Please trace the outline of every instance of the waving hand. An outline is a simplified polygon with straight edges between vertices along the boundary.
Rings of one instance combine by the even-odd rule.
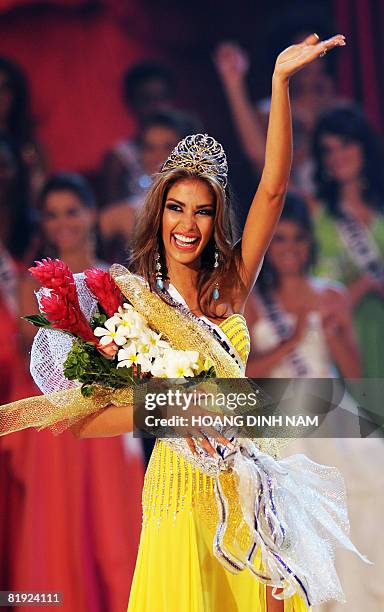
[[[319,41],[317,34],[310,34],[302,43],[293,45],[284,50],[277,58],[275,66],[275,74],[282,77],[289,78],[308,64],[318,58],[323,56],[331,49],[338,46],[345,46],[345,37],[342,35],[336,35],[324,41]]]

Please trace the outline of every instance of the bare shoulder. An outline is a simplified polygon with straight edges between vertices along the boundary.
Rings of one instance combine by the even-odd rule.
[[[319,278],[311,279],[312,285],[320,297],[322,303],[325,304],[339,308],[349,308],[348,293],[346,287],[341,283],[329,279]]]

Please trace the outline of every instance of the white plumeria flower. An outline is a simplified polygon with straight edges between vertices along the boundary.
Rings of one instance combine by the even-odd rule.
[[[132,311],[124,314],[120,316],[119,333],[124,335],[128,338],[139,338],[148,329],[144,318],[136,312]]]
[[[168,378],[178,379],[186,377],[193,377],[194,373],[192,369],[184,364],[174,363],[175,364],[170,364],[166,366],[165,373]]]
[[[150,345],[153,349],[157,349],[157,352],[162,352],[167,349],[171,349],[171,348],[170,344],[166,341],[161,339],[162,335],[161,333],[157,333],[151,330],[149,336],[148,341]]]
[[[141,336],[137,341],[137,345],[139,354],[144,355],[145,355],[149,358],[154,356],[153,351],[152,353],[152,348],[149,342],[149,338],[146,336]]]
[[[130,367],[134,364],[138,363],[137,345],[133,342],[128,343],[130,344],[126,344],[124,348],[121,348],[118,352],[118,362],[119,362],[117,367]]]
[[[160,334],[157,334],[148,329],[148,332],[141,335],[138,340],[139,352],[147,354],[147,356],[151,358],[155,358],[163,354],[164,350],[170,348],[169,344],[167,342],[160,340]]]
[[[118,311],[118,312],[120,315],[125,314],[126,311],[131,311],[133,310],[133,306],[131,304],[127,303],[123,303],[123,307],[119,306]]]
[[[129,313],[136,312],[131,304],[125,303],[124,302],[123,306],[119,306],[118,309],[117,313],[114,313],[117,315],[121,317],[126,314]]]
[[[199,353],[196,351],[189,351],[175,350],[171,349],[164,352],[165,369],[165,373],[168,378],[173,378],[177,379],[185,377],[192,377],[195,375],[194,370],[199,368],[198,363]]]
[[[165,378],[167,377],[166,370],[166,361],[164,357],[160,356],[156,357],[151,366],[150,372],[152,376],[156,377],[157,378]]]
[[[122,319],[130,319],[136,322],[136,326],[143,327],[147,328],[148,327],[146,319],[139,313],[133,309],[128,311],[127,311],[122,315]]]
[[[138,359],[138,363],[141,367],[141,371],[144,373],[147,373],[151,371],[152,366],[152,362],[150,358],[146,355],[139,354]]]
[[[122,321],[119,326],[118,329],[120,334],[124,336],[127,340],[128,339],[134,340],[139,339],[142,334],[141,330],[131,322],[127,321]]]
[[[126,343],[126,339],[124,335],[120,333],[118,327],[121,322],[118,316],[113,316],[106,320],[103,327],[96,327],[93,334],[97,337],[100,337],[100,344],[104,346],[114,341],[117,346],[122,346]]]
[[[191,366],[194,370],[198,370],[200,368],[199,359],[200,361],[200,356],[198,351],[179,351],[185,354],[186,358],[190,361],[191,365]]]

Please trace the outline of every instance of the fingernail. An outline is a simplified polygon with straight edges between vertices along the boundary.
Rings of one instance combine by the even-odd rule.
[[[228,441],[227,446],[231,451],[234,451],[236,447],[230,442],[229,443]]]
[[[319,35],[315,32],[312,34],[318,38],[316,39],[319,39]]]

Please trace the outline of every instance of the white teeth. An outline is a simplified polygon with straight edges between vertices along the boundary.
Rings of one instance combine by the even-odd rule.
[[[180,242],[187,243],[191,243],[196,241],[197,239],[197,237],[193,238],[192,237],[188,237],[178,234],[174,234],[175,238]]]

